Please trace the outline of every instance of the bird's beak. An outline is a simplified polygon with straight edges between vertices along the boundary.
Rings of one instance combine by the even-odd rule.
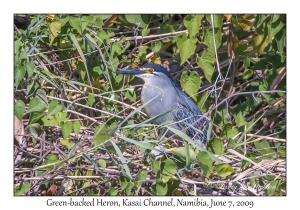
[[[118,70],[114,72],[117,74],[128,74],[133,75],[146,74],[146,73],[150,74],[154,72],[154,69],[152,68],[135,68],[137,69],[123,70]]]

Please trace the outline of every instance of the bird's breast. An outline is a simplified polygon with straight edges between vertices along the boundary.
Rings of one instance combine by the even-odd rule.
[[[144,86],[143,87],[141,94],[141,100],[144,105],[144,109],[148,116],[150,117],[154,117],[158,115],[169,111],[174,109],[176,106],[175,94],[175,90],[169,89],[163,89],[158,87],[154,87]],[[173,117],[172,113],[168,113],[154,121],[154,123],[159,124],[160,124],[167,121],[172,121]]]

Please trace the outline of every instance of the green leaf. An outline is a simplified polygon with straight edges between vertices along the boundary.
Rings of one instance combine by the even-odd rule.
[[[30,183],[28,182],[21,182],[20,185],[15,187],[14,190],[14,195],[16,196],[20,195],[24,195],[26,193],[30,190]]]
[[[68,121],[69,120],[67,116],[67,113],[63,112],[59,112],[55,114],[55,116],[59,124],[62,122],[64,122],[64,123]]]
[[[170,33],[175,31],[172,26],[167,24],[163,24],[162,26],[161,24],[159,31],[158,32],[159,34]]]
[[[214,53],[208,50],[205,50],[202,54],[202,56],[197,58],[197,63],[203,70],[204,74],[206,78],[209,82],[212,82],[212,76],[214,72],[214,64],[215,60]]]
[[[91,191],[87,193],[86,196],[97,196],[98,194],[92,191]],[[101,24],[100,23],[100,25],[101,25]]]
[[[123,94],[126,98],[127,98],[132,102],[136,102],[136,92],[131,90],[126,90],[128,91],[124,91]]]
[[[59,105],[57,101],[53,100],[52,100],[49,105],[48,114],[49,116],[54,115],[62,110],[62,105]]]
[[[227,123],[223,126],[223,130],[221,136],[224,137],[228,138],[232,138],[238,134],[238,130],[237,128],[233,128],[231,123]]]
[[[141,181],[146,179],[147,175],[147,171],[145,170],[139,170],[138,173],[138,180],[140,180]]]
[[[105,169],[106,168],[106,164],[105,160],[101,159],[100,159],[98,160],[97,161],[97,162],[101,168]]]
[[[62,129],[63,138],[66,139],[68,139],[69,136],[72,131],[72,122],[68,121],[69,122],[60,122],[60,125]]]
[[[207,45],[208,46],[208,50],[215,54],[214,44],[214,40],[215,38],[216,48],[217,50],[220,46],[222,42],[222,33],[220,28],[214,28],[214,34],[211,28],[207,30],[207,29],[204,30],[204,34],[203,43]]]
[[[269,86],[266,80],[263,80],[263,84],[261,84],[259,85],[259,89],[260,91],[264,91],[268,90],[269,87],[267,86]],[[266,93],[262,93],[262,96],[268,101],[272,100],[271,99],[271,95]]]
[[[233,169],[229,164],[225,163],[223,164],[219,164],[215,167],[216,171],[220,177],[224,178],[232,174],[233,172],[234,174],[234,170]]]
[[[115,196],[119,193],[118,192],[115,188],[112,188],[110,189],[108,194],[111,196]]]
[[[57,126],[59,125],[55,117],[53,116],[44,116],[42,119],[44,127],[45,126]]]
[[[245,15],[237,19],[232,19],[234,24],[235,24],[241,28],[241,29],[245,31],[249,31],[253,25],[253,23],[255,22],[251,21],[254,17],[254,15],[248,14],[250,15]]]
[[[183,159],[184,160],[186,160],[187,156],[188,155],[190,155],[190,159],[193,161],[194,160],[196,160],[196,155],[197,155],[194,150],[193,150],[189,148],[189,152],[188,153],[190,154],[187,154],[186,148],[184,147],[176,147],[174,148],[168,149],[168,153],[169,151],[170,153],[175,155]]]
[[[152,160],[152,164],[153,172],[155,173],[156,177],[156,178],[160,178],[160,162],[156,161],[157,160]]]
[[[86,63],[86,59],[80,46],[74,34],[69,34],[69,35],[75,46],[84,64]]]
[[[167,24],[162,24],[164,25],[160,25],[160,28],[157,33],[160,34],[171,33],[175,31],[172,26]],[[174,43],[176,40],[176,38],[165,38],[162,40],[160,40],[164,43],[166,43],[172,41]]]
[[[82,188],[90,186],[91,183],[89,182],[84,182],[84,185],[83,183]]]
[[[73,142],[71,142],[67,139],[62,139],[61,138],[60,143],[65,146],[69,149],[70,149],[76,144]]]
[[[250,58],[249,57],[245,57],[244,60],[244,66],[245,68],[250,67]]]
[[[103,19],[98,15],[96,15],[96,21],[95,22],[98,27],[101,27],[103,23]]]
[[[19,60],[27,60],[28,56],[26,52],[25,51],[21,51],[19,55]]]
[[[88,96],[88,102],[91,107],[95,102],[95,98],[94,95],[90,94]]]
[[[197,158],[198,158],[199,164],[200,167],[203,173],[206,177],[209,177],[213,171],[213,169],[212,165],[213,161],[208,153],[209,152],[203,151],[199,151]]]
[[[204,147],[198,144],[193,140],[186,134],[181,131],[171,127],[168,127],[169,131],[170,130],[177,135],[201,151],[205,151],[206,152],[210,155],[211,159],[217,162],[218,163],[222,163],[222,161],[220,160],[211,153],[207,151]]]
[[[84,31],[89,24],[93,24],[96,20],[96,16],[94,15],[87,15],[89,16],[84,15],[81,17],[81,21],[82,31]]]
[[[128,196],[131,195],[131,191],[134,186],[134,184],[130,182],[130,184],[129,182],[125,190],[125,194]]]
[[[275,154],[275,150],[270,148],[272,147],[271,146],[269,142],[265,140],[261,140],[263,141],[255,141],[254,144],[257,150],[259,150],[264,157],[265,158],[269,158],[267,157],[272,158]]]
[[[151,43],[152,51],[158,53],[160,50],[162,46],[162,45],[161,41],[156,41]]]
[[[33,75],[34,71],[34,64],[32,62],[28,62],[25,64],[28,76],[29,77],[31,77]]]
[[[154,184],[155,191],[157,196],[164,196],[166,195],[168,190],[168,186],[167,183],[166,183],[159,179],[157,179],[155,185]]]
[[[99,145],[106,141],[108,138],[108,133],[109,129],[108,128],[105,124],[101,124],[103,125],[100,125],[96,127],[95,126],[94,137],[94,142],[95,146]]]
[[[25,112],[25,105],[23,101],[21,100],[17,100],[14,104],[14,115],[21,121],[22,121],[23,115]]]
[[[217,28],[222,29],[222,27],[224,16],[223,14],[215,14],[213,15],[214,21],[214,27]]]
[[[247,54],[248,52],[248,46],[245,42],[244,44],[239,44],[237,48],[235,50],[235,55],[238,56],[243,56]]]
[[[144,14],[125,14],[125,19],[130,23],[132,23],[143,28],[146,28],[148,24],[148,17],[149,19],[148,15]]]
[[[274,195],[276,191],[280,191],[278,189],[280,188],[281,180],[279,179],[275,179],[277,180],[274,180],[266,190],[267,191],[267,195],[272,196],[270,195]]]
[[[253,70],[251,69],[246,69],[246,70],[243,74],[243,79],[247,80],[248,79],[253,75]]]
[[[73,125],[73,129],[76,134],[78,135],[80,130],[81,125],[79,121],[74,121]]]
[[[207,147],[208,151],[212,152],[214,154],[219,155],[223,155],[224,153],[224,146],[222,141],[218,138],[214,138],[212,139],[208,142],[208,143]]]
[[[256,153],[255,155],[251,153],[246,153],[246,157],[255,162],[256,163],[258,163],[262,160],[255,158],[257,157]],[[244,169],[250,165],[250,162],[246,161],[247,160],[242,160],[242,163],[241,168]]]
[[[143,142],[144,141],[138,141],[128,138],[120,136],[119,137],[119,138],[124,140],[130,143],[143,148],[151,150],[154,150],[158,152],[160,151],[154,148],[148,144]]]
[[[191,71],[189,76],[187,70],[183,71],[181,77],[180,82],[181,86],[186,93],[190,96],[194,98],[196,101],[196,99],[195,95],[200,87],[200,83],[201,81],[199,76],[195,71]]]
[[[69,21],[69,15],[63,15],[63,16],[56,19],[59,21],[60,21],[62,27],[63,26]],[[55,18],[57,17],[59,16],[55,16]]]
[[[81,21],[82,31],[86,29],[84,28],[86,28],[88,24],[92,24],[96,22],[97,18],[96,15],[82,15],[81,17]]]
[[[147,29],[143,29],[142,32],[142,36],[146,36],[150,33],[150,29],[148,27]]]
[[[43,110],[45,108],[45,104],[41,102],[41,100],[39,98],[35,97],[29,102],[29,106],[28,109],[26,113],[34,112]]]
[[[53,42],[56,37],[60,34],[61,30],[61,22],[57,20],[52,20],[47,18],[48,32],[49,30],[50,38],[49,36],[50,40],[50,44],[51,46]]]
[[[270,35],[269,33],[269,38],[268,42],[270,43],[271,42],[273,37],[275,37],[275,36],[279,31],[283,29],[285,25],[281,20],[280,18],[276,19],[276,20],[272,22],[271,26]],[[277,16],[279,17],[279,15]]]
[[[139,46],[138,49],[138,53],[139,57],[143,57],[141,58],[146,57],[146,53],[148,48],[148,46]]]
[[[21,65],[23,66],[19,66],[15,69],[14,78],[15,83],[14,83],[16,87],[18,87],[21,81],[24,77],[26,72],[26,70],[25,66]]]
[[[207,108],[205,107],[205,103],[208,97],[208,93],[206,90],[206,92],[200,95],[197,95],[196,98],[198,108],[202,111],[205,112],[207,111]]]
[[[103,70],[99,67],[101,66],[95,66],[93,69],[93,71],[98,73],[99,75],[103,74]]]
[[[127,161],[123,155],[123,151],[121,151],[121,150],[116,144],[114,141],[110,140],[110,142],[114,148],[116,152],[116,153],[119,157],[120,161],[124,168],[124,170],[122,168],[121,170],[123,174],[126,174],[129,179],[132,180],[132,176],[129,169],[127,162]],[[123,171],[125,170],[125,172]]]
[[[236,141],[234,141],[231,137],[228,142],[228,146],[226,147],[231,148],[235,148],[237,144]]]
[[[36,92],[36,94],[42,101],[42,103],[44,103],[48,104],[48,100],[47,96],[48,96],[45,91],[46,90],[40,89],[39,88]]]
[[[99,29],[97,33],[97,37],[98,36],[100,40],[98,40],[99,47],[100,46],[101,46],[106,38],[107,38],[107,34],[106,31],[102,30],[104,29]]]
[[[185,33],[182,34],[177,36],[177,45],[180,51],[180,56],[181,60],[180,65],[182,65],[189,57],[195,53],[197,38],[193,37],[192,37],[189,39],[187,34]]]
[[[32,135],[36,138],[38,137],[38,130],[40,130],[40,124],[38,123],[33,123],[31,124],[27,127]]]
[[[123,176],[121,176],[120,178],[119,176],[119,181],[121,187],[120,190],[121,192],[122,190],[123,192],[124,188],[125,190],[128,185],[130,181],[127,177]]]
[[[20,47],[21,47],[23,43],[19,40],[15,40],[17,41],[14,41],[14,53],[17,54],[17,51],[18,53]]]
[[[174,162],[170,159],[167,159],[161,163],[162,182],[166,183],[172,178],[176,171],[176,166]]]
[[[184,18],[184,24],[186,28],[187,28],[189,33],[189,37],[193,37],[198,33],[200,25],[201,25],[201,19],[200,17],[202,16],[188,15]]]
[[[252,37],[252,44],[254,51],[255,49],[257,53],[261,54],[264,50],[266,46],[267,46],[269,42],[268,41],[268,36],[258,34],[254,34]]]
[[[27,86],[27,96],[28,98],[32,96],[37,90],[39,87],[39,83],[34,80],[33,80],[31,84]]]
[[[48,160],[49,161],[47,161],[43,164],[41,165],[51,165],[46,167],[44,168],[46,169],[52,169],[58,164],[52,164],[55,163],[59,162],[59,159],[57,155],[51,154],[47,156]]]
[[[285,53],[284,52],[284,49],[286,41],[286,30],[280,30],[275,36],[276,41],[278,50],[280,53],[281,54]],[[281,62],[283,62],[282,60]]]
[[[81,22],[79,17],[73,16],[72,18],[71,16],[69,21],[70,25],[74,28],[80,33],[82,32],[81,29]]]
[[[42,112],[32,112],[30,115],[29,124],[36,123],[34,122],[42,123],[38,121],[43,117],[47,115],[46,114]]]
[[[241,127],[245,125],[246,124],[248,123],[245,121],[245,118],[242,114],[242,112],[239,112],[235,118],[235,121],[238,127]]]
[[[285,158],[286,156],[286,149],[284,148],[278,148],[277,151],[278,149],[278,153],[280,157]]]
[[[58,156],[53,154],[54,155],[50,154],[48,157],[47,165],[48,164],[55,163],[59,161],[59,160]]]

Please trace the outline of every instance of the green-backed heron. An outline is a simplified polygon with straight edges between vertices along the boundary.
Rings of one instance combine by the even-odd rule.
[[[141,100],[143,104],[147,104],[143,107],[149,118],[154,117],[163,113],[168,113],[154,120],[154,124],[161,124],[165,122],[176,122],[170,126],[178,130],[185,130],[187,135],[193,139],[198,144],[205,148],[206,148],[207,138],[208,120],[203,115],[196,104],[180,89],[172,78],[170,74],[163,66],[156,64],[146,64],[139,68],[128,70],[119,70],[114,73],[121,74],[129,74],[140,78],[145,82],[141,92]],[[168,131],[167,135],[172,135],[172,131]],[[194,129],[195,128],[203,132],[201,133]]]

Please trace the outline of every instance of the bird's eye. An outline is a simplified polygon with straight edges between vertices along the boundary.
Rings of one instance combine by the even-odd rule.
[[[154,69],[152,68],[139,68],[146,73],[152,74],[154,71]]]

